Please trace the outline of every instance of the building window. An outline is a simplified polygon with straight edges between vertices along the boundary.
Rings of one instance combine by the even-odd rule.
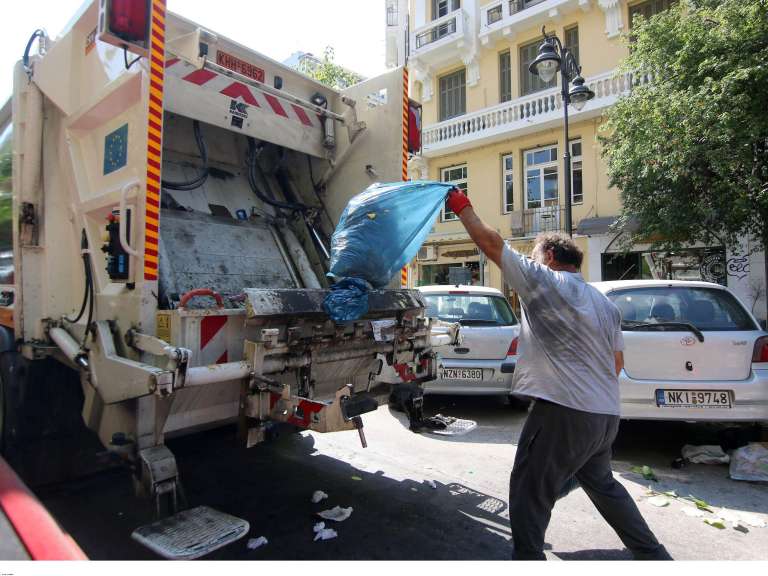
[[[513,154],[502,155],[502,179],[503,201],[503,212],[508,213],[514,211],[514,197],[513,174]]]
[[[440,121],[446,120],[451,118],[465,114],[466,108],[466,87],[465,70],[462,69],[454,73],[444,76],[439,79],[440,107]]]
[[[432,20],[435,20],[444,16],[445,16],[451,12],[460,8],[460,0],[432,0]]]
[[[388,27],[394,27],[398,25],[398,9],[397,5],[390,4],[386,6],[387,24]]]
[[[583,168],[582,157],[582,145],[581,140],[575,140],[570,143],[571,160],[572,204],[579,204],[583,203],[583,187],[582,172]]]
[[[531,74],[529,70],[529,66],[536,58],[543,39],[540,39],[520,47],[519,51],[521,96],[523,96],[547,89],[556,86],[556,76],[548,83],[543,82],[538,75]]]
[[[503,4],[498,4],[500,5],[495,6],[487,11],[487,25],[489,26],[503,19]]]
[[[525,151],[524,155],[526,171],[525,186],[525,209],[537,209],[548,206],[555,206],[559,203],[558,182],[557,145]]]
[[[441,181],[451,183],[468,195],[468,190],[467,165],[460,165],[462,166],[457,166],[441,169]],[[451,221],[458,220],[458,215],[449,210],[447,203],[443,211],[442,221]]]
[[[629,16],[630,28],[632,27],[635,16],[639,15],[643,16],[646,20],[668,9],[673,5],[677,4],[677,0],[645,0],[645,1],[635,4],[629,7]]]
[[[580,65],[579,52],[579,44],[578,25],[573,26],[565,29],[564,33],[565,39],[565,45],[572,53],[576,59],[576,60]]]
[[[511,55],[509,50],[499,53],[499,74],[500,96],[500,102],[505,102],[511,100]]]

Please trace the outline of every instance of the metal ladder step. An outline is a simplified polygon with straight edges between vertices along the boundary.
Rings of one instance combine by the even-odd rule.
[[[132,538],[164,558],[176,560],[190,560],[201,557],[240,539],[248,533],[250,525],[247,521],[213,509],[206,506],[200,506],[185,510],[171,516],[138,528],[132,534]]]

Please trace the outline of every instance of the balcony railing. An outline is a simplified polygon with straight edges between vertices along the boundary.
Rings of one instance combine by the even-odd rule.
[[[509,137],[515,132],[525,133],[542,129],[546,123],[557,125],[562,122],[562,100],[558,87],[519,98],[435,124],[425,126],[422,138],[424,153],[427,157],[459,150],[468,145],[476,145],[480,143],[491,143]],[[650,76],[610,72],[588,78],[586,83],[595,93],[595,98],[587,103],[582,111],[577,111],[572,107],[568,110],[576,122],[580,116],[587,118],[606,107],[612,105],[621,96],[630,92],[633,85],[644,84],[650,81]]]
[[[515,14],[524,10],[528,8],[532,7],[545,1],[546,0],[509,0],[509,11],[510,15]]]
[[[425,30],[420,32],[418,30],[415,37],[415,46],[417,50],[423,47],[433,43],[457,31],[457,22],[460,12],[456,11],[434,22]]]
[[[499,3],[488,8],[486,12],[486,24],[489,26],[498,22],[503,19],[503,4]]]
[[[523,225],[522,229],[515,230],[518,236],[521,234],[526,237],[531,237],[542,233],[555,232],[562,232],[565,228],[565,212],[563,207],[558,205],[554,205],[541,208],[524,210],[523,213]]]
[[[587,0],[495,0],[485,5],[480,8],[480,30],[479,37],[482,44],[486,45],[501,38],[533,27],[538,28],[542,24],[548,24],[551,19],[564,16],[584,7]]]

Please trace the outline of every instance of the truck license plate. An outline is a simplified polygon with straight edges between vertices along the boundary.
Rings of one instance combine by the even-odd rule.
[[[441,372],[441,379],[458,380],[482,380],[482,369],[472,369],[450,368],[444,368]]]
[[[656,397],[656,403],[658,407],[678,407],[701,408],[732,408],[732,391],[722,390],[671,390],[657,389],[655,393]]]

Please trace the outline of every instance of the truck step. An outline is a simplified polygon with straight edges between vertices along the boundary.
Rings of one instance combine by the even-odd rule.
[[[205,506],[198,507],[182,511],[174,515],[136,529],[132,534],[132,538],[164,558],[175,560],[190,560],[201,557],[240,539],[249,531],[249,522]]]

